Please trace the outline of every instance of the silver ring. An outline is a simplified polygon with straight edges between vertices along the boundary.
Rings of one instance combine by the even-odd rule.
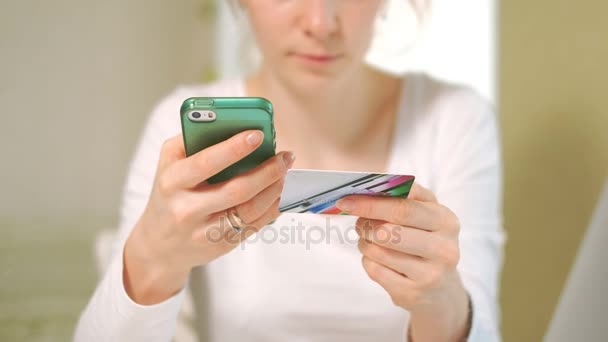
[[[235,207],[230,207],[227,211],[226,215],[228,220],[231,227],[236,233],[240,233],[245,225],[246,225],[244,222],[238,215]]]

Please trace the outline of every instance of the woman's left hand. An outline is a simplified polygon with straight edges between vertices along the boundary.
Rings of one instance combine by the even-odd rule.
[[[341,199],[337,204],[340,209],[358,217],[356,228],[360,238],[358,246],[363,255],[362,260],[363,266],[370,278],[382,286],[389,294],[394,304],[411,312],[410,333],[414,341],[460,341],[468,334],[468,296],[456,269],[460,257],[459,242],[460,223],[455,214],[448,208],[438,203],[435,194],[414,182],[408,198],[382,197],[377,196],[353,195]]]

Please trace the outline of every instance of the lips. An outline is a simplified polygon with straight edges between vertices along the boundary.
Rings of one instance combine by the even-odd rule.
[[[342,56],[335,54],[320,54],[300,53],[292,53],[291,56],[303,61],[310,63],[319,64],[327,64],[337,60]]]

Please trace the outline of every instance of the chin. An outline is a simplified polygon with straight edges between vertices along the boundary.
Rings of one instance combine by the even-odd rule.
[[[324,69],[316,69],[304,68],[291,65],[281,71],[282,78],[291,89],[303,95],[310,94],[317,96],[322,96],[328,90],[332,88],[339,83],[345,73],[345,68],[336,67]]]

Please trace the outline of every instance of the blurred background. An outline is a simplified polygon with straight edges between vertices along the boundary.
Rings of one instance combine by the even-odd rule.
[[[245,33],[233,22],[222,0],[145,1],[141,0],[54,0],[0,0],[0,157],[0,341],[68,341],[79,314],[94,289],[97,278],[94,244],[98,232],[116,227],[121,194],[129,161],[148,113],[161,98],[179,84],[204,82],[241,73],[256,56]],[[432,20],[407,56],[405,65],[384,63],[383,41],[368,60],[395,69],[424,70],[438,77],[469,84],[495,104],[500,116],[505,169],[505,225],[508,235],[507,252],[501,287],[502,329],[505,341],[539,341],[544,336],[608,172],[608,96],[604,95],[608,72],[608,23],[605,19],[608,3],[595,0],[567,1],[563,0],[511,1],[476,0],[444,1],[433,2]],[[223,40],[236,34],[242,40]],[[248,52],[243,56],[234,52],[240,49]]]

